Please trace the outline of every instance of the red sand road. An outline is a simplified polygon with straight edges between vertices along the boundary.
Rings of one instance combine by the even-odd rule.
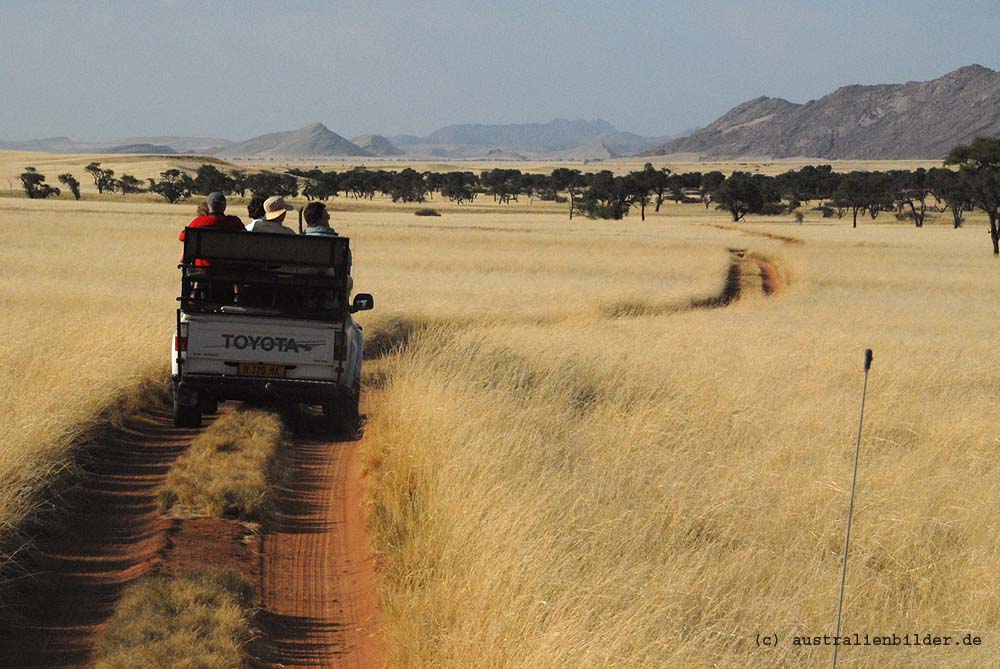
[[[95,640],[110,617],[125,585],[148,573],[173,573],[196,567],[234,567],[256,588],[257,624],[263,633],[251,650],[258,660],[275,667],[380,667],[385,663],[379,630],[374,558],[370,554],[362,485],[361,441],[323,437],[304,418],[301,433],[292,445],[293,471],[288,487],[280,493],[277,519],[263,536],[252,534],[235,520],[213,519],[176,520],[163,517],[157,509],[157,494],[173,461],[185,450],[197,431],[173,429],[170,416],[161,411],[133,419],[124,430],[94,441],[79,481],[56,502],[55,525],[36,534],[35,546],[19,563],[24,573],[0,590],[0,668],[90,667]]]
[[[53,526],[36,534],[35,546],[20,562],[23,574],[0,593],[7,617],[0,622],[0,667],[88,667],[95,637],[112,613],[121,590],[131,581],[153,570],[161,560],[170,522],[159,515],[156,496],[170,466],[197,432],[174,429],[170,416],[163,410],[131,419],[123,430],[94,439],[79,481],[58,499]]]
[[[363,497],[360,441],[331,441],[320,436],[299,436],[292,447],[294,461],[291,482],[280,500],[274,529],[265,534],[263,544],[263,610],[261,618],[267,659],[281,667],[383,667],[384,653],[378,630],[378,602],[375,577],[375,562],[370,552]]]

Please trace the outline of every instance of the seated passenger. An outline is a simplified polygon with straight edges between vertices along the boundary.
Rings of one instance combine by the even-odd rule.
[[[208,213],[197,217],[190,222],[187,227],[204,227],[243,232],[246,228],[238,217],[225,214],[226,204],[226,198],[222,192],[214,192],[207,196],[204,204]],[[234,299],[236,288],[230,283],[222,283],[218,285],[213,281],[202,281],[194,284],[195,292],[203,299],[232,303]],[[198,267],[208,268],[209,263],[197,257],[194,264]],[[184,242],[186,229],[180,233],[179,240]]]
[[[263,216],[264,220],[257,220],[248,225],[246,229],[252,232],[261,232],[294,235],[294,231],[290,228],[282,224],[286,216],[287,212],[293,209],[290,205],[287,205],[281,196],[272,196],[263,202]]]
[[[303,234],[307,236],[340,236],[337,232],[329,226],[330,216],[325,204],[321,202],[310,202],[306,207],[303,213],[307,226]],[[323,294],[320,298],[321,307],[328,309],[333,307],[333,296]],[[347,278],[346,294],[343,296],[346,305],[353,288],[353,279],[349,274]],[[350,252],[348,248],[348,267],[350,267]]]
[[[318,202],[310,202],[306,207],[303,213],[307,226],[304,232],[305,236],[339,236],[337,232],[329,226],[330,216],[324,203]]]
[[[249,218],[252,220],[246,224],[246,231],[252,231],[256,224],[264,220],[264,198],[257,196],[252,197],[247,206]]]
[[[246,231],[242,221],[237,217],[225,214],[226,204],[226,198],[222,192],[214,192],[207,196],[205,203],[208,213],[197,217],[190,222],[187,227],[207,227],[238,231]],[[184,242],[186,232],[182,230],[179,239]]]

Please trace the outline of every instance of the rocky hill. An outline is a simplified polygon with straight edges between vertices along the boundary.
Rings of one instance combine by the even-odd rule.
[[[622,155],[632,155],[658,146],[669,138],[664,136],[650,138],[619,130],[605,120],[578,120],[556,119],[546,123],[526,123],[501,125],[467,124],[446,126],[425,136],[401,135],[390,137],[391,141],[409,154],[466,159],[490,157],[491,153],[498,150],[522,155],[530,159],[572,159],[577,155],[586,155],[598,159]]]
[[[140,154],[169,155],[178,153],[172,147],[164,145],[160,145],[145,143],[139,143],[137,144],[127,144],[104,148],[99,151],[100,153],[119,154]]]
[[[350,139],[352,143],[376,156],[393,156],[404,155],[403,151],[388,140],[385,136],[378,134],[367,134]]]
[[[36,139],[17,142],[0,141],[0,150],[35,151],[57,153],[124,153],[137,154],[212,153],[231,143],[229,140],[214,138],[169,136],[165,137],[133,137],[105,142],[79,141],[66,137],[56,137]]]
[[[942,158],[953,147],[981,135],[1000,136],[1000,73],[978,65],[970,65],[930,81],[899,84],[845,86],[822,98],[801,105],[777,98],[762,97],[740,104],[711,124],[685,137],[667,142],[643,155],[696,154],[705,159],[727,159],[741,157],[803,157],[829,159],[895,159]]]
[[[622,154],[612,148],[607,140],[599,138],[572,148],[557,152],[552,157],[562,160],[581,161],[587,161],[604,160],[618,157]]]
[[[175,152],[186,154],[213,153],[233,143],[232,140],[212,137],[195,137],[170,135],[172,136],[132,137],[116,141],[115,145],[139,145],[144,144],[171,147]]]
[[[601,136],[617,133],[616,128],[606,121],[600,120],[589,121],[579,120],[556,119],[547,123],[533,123],[498,125],[469,124],[445,126],[424,138],[424,144],[447,145],[501,146],[508,148],[522,148],[534,150],[559,150],[571,148]]]
[[[289,159],[318,158],[334,156],[372,156],[372,153],[358,146],[320,123],[315,123],[296,130],[267,134],[226,146],[214,154],[226,158],[276,158]]]

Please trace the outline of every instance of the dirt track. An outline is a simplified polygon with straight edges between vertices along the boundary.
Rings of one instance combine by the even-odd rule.
[[[309,435],[308,431],[294,442],[293,484],[280,499],[276,527],[265,535],[263,549],[263,613],[261,621],[269,661],[283,667],[379,667],[384,663],[378,628],[378,610],[374,559],[369,552],[369,540],[364,511],[359,441],[332,441]]]
[[[131,421],[125,430],[97,439],[80,481],[55,502],[61,507],[54,526],[37,534],[36,545],[21,565],[26,573],[0,595],[0,600],[12,605],[13,623],[0,622],[0,667],[90,667],[89,657],[97,634],[110,616],[123,586],[156,568],[165,548],[169,521],[159,516],[156,495],[173,460],[184,451],[195,432],[175,429],[166,413],[160,412]]]
[[[169,573],[191,567],[237,568],[256,589],[259,609],[257,624],[263,634],[253,651],[263,663],[281,667],[377,667],[382,665],[374,560],[370,555],[363,505],[359,440],[323,438],[304,421],[293,444],[294,469],[289,488],[281,493],[277,522],[261,536],[252,535],[236,521],[219,519],[173,520],[159,515],[156,496],[173,461],[185,450],[197,431],[173,429],[169,416],[162,412],[134,419],[126,430],[99,441],[79,481],[58,502],[57,526],[36,533],[36,546],[22,563],[25,573],[0,593],[10,616],[0,620],[0,667],[90,667],[94,642],[112,613],[122,589],[133,580],[148,573]]]

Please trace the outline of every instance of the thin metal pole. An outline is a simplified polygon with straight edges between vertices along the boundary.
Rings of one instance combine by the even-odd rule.
[[[873,357],[871,348],[865,350],[864,380],[855,457],[845,541],[842,575],[837,614],[836,631],[834,639],[833,669],[836,669],[838,656],[841,625],[841,619],[844,596],[849,546],[858,468],[868,376]]]

